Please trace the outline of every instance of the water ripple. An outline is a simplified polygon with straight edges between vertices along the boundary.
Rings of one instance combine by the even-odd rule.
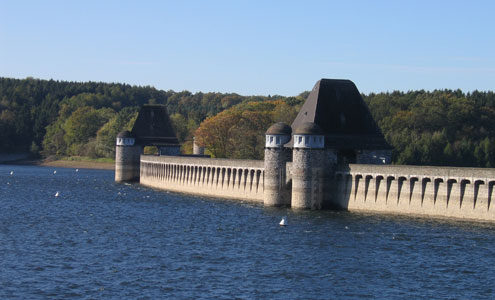
[[[291,210],[267,208],[251,203],[188,196],[152,190],[135,184],[125,185],[113,183],[113,172],[89,170],[58,169],[54,175],[53,168],[0,166],[0,285],[0,299],[119,299],[123,298],[140,299],[396,299],[423,298],[448,299],[494,299],[493,279],[495,275],[495,225],[487,223],[474,223],[413,217],[335,212],[296,212]],[[289,220],[289,227],[279,227],[278,223],[285,214]],[[13,168],[15,176],[8,175]]]

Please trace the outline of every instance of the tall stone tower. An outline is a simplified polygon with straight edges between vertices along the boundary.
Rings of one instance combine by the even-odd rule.
[[[283,146],[291,139],[291,127],[286,124],[279,122],[271,126],[265,133],[266,138],[264,158],[264,206],[290,206],[291,202],[290,195],[290,188],[287,184],[286,164],[291,158],[290,149]]]
[[[292,179],[292,192],[291,207],[297,209],[321,209],[323,197],[323,188],[324,172],[326,152],[324,151],[325,145],[325,140],[324,135],[319,126],[314,123],[307,122],[295,129],[293,136],[293,146]]]
[[[140,171],[140,156],[142,151],[142,147],[138,144],[136,140],[136,136],[131,132],[127,131],[123,131],[118,134],[116,140],[115,179],[118,182],[139,181]]]
[[[392,148],[386,141],[366,104],[354,83],[350,80],[328,79],[320,79],[314,86],[291,126],[294,133],[293,137],[286,147],[293,147],[293,180],[292,207],[307,208],[346,208],[337,200],[335,175],[336,169],[345,168],[350,164],[386,164],[390,163]],[[324,138],[324,144],[316,147],[306,147],[299,143],[299,136],[303,142],[305,136],[310,135],[308,122],[316,124],[321,130],[319,134]],[[310,197],[309,193],[312,189],[314,194]],[[312,166],[308,169],[304,169],[303,166]],[[320,146],[325,149],[316,151]],[[309,188],[312,184],[313,188]]]
[[[142,106],[140,110],[131,132],[125,131],[118,134],[116,144],[116,152],[115,181],[119,182],[126,181],[139,181],[140,175],[140,157],[144,146],[154,146],[158,148],[160,155],[180,155],[180,145],[177,139],[170,120],[166,107],[163,105],[152,105],[148,104]]]

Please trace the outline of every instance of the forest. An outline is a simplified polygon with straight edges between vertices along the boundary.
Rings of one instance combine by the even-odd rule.
[[[293,97],[273,96],[243,96],[233,93],[200,93],[165,91],[148,86],[134,86],[116,83],[86,82],[82,83],[29,78],[23,79],[0,78],[0,153],[30,152],[34,155],[45,157],[85,156],[94,158],[115,156],[115,135],[122,130],[131,128],[140,106],[147,103],[166,105],[184,153],[190,153],[193,135],[213,157],[223,157],[259,159],[263,157],[264,133],[271,124],[278,121],[291,123],[308,95],[307,91]],[[387,140],[393,147],[393,163],[399,164],[450,166],[495,167],[495,93],[477,91],[466,93],[459,90],[421,91],[362,94],[364,99]]]

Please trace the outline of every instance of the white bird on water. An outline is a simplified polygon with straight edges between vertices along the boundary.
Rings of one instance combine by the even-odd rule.
[[[75,172],[78,172],[80,170],[76,169]]]
[[[57,191],[55,195],[55,197],[59,197],[59,191]]]
[[[284,216],[280,222],[279,225],[282,226],[287,226],[288,224],[287,220],[287,216]]]
[[[58,173],[57,172],[56,169],[53,173],[54,174]]]
[[[11,170],[10,175],[13,175],[14,173],[14,171],[12,171]]]

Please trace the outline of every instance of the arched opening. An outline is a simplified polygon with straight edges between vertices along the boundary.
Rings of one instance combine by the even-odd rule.
[[[426,177],[424,178],[422,178],[421,195],[421,206],[423,206],[424,201],[428,186],[432,185],[431,184],[431,179]]]
[[[463,180],[461,180],[460,193],[460,203],[459,207],[462,207],[464,199],[466,188],[467,185],[472,183],[470,182],[472,181],[465,179]]]
[[[383,185],[381,185],[382,181],[384,180],[384,176],[380,175],[377,175],[375,178],[375,202],[378,202],[379,198],[378,195],[380,191],[380,189],[383,189]]]
[[[260,191],[259,190],[260,182],[261,174],[261,170],[257,170],[256,173],[256,192]]]
[[[388,200],[390,192],[392,188],[392,185],[395,180],[395,177],[393,176],[387,176],[386,187],[386,203],[388,203]],[[396,200],[398,199],[393,199]]]
[[[447,206],[448,208],[451,199],[451,195],[454,184],[457,184],[457,180],[455,179],[448,179],[447,182]]]
[[[476,208],[477,204],[478,197],[480,190],[480,186],[485,184],[486,183],[482,180],[476,180],[474,184],[474,188],[473,209]]]
[[[361,182],[361,189],[362,187],[362,181],[361,179],[363,178],[361,174],[358,174],[354,176],[354,200],[356,200],[357,196],[360,186],[359,186]]]
[[[436,204],[439,191],[440,187],[440,185],[444,183],[444,180],[441,178],[438,178],[434,179],[434,204]]]

